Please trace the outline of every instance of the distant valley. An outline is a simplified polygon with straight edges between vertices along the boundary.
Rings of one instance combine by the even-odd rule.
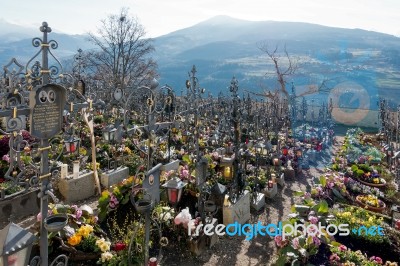
[[[369,108],[376,109],[376,102],[379,96],[390,97],[393,107],[400,99],[400,38],[381,33],[356,29],[335,28],[305,23],[265,21],[255,22],[240,20],[224,16],[218,16],[190,27],[176,31],[153,39],[156,52],[152,55],[158,62],[160,78],[160,84],[169,84],[179,95],[184,88],[185,81],[192,65],[196,65],[200,85],[215,96],[221,91],[228,93],[227,88],[233,75],[239,80],[239,87],[244,91],[262,92],[265,88],[272,89],[276,87],[276,78],[272,75],[264,75],[274,71],[271,60],[258,48],[261,44],[268,44],[273,50],[277,45],[282,53],[284,45],[290,56],[298,61],[298,69],[295,75],[288,78],[288,90],[294,84],[297,96],[308,89],[318,87],[323,83],[323,94],[307,96],[322,99],[327,96],[330,90],[344,83],[355,84],[365,89],[370,97]],[[0,21],[0,65],[4,65],[14,56],[23,64],[38,51],[31,44],[32,37],[40,37],[40,33],[14,25],[12,32],[3,30],[8,24],[4,21]],[[74,55],[79,48],[84,50],[93,48],[84,35],[69,35],[52,32],[49,38],[58,41],[59,47],[54,53],[59,59],[66,60]],[[347,106],[357,108],[360,103],[348,101]],[[282,60],[282,69],[285,66]]]

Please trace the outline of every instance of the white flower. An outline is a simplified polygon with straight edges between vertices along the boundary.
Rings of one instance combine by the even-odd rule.
[[[102,238],[96,241],[96,245],[100,248],[101,251],[105,253],[110,250],[111,244],[111,242],[107,241],[106,242],[104,238]]]
[[[101,255],[101,259],[103,263],[112,259],[113,255],[112,253],[107,251],[107,252],[102,253]]]
[[[172,217],[171,213],[170,212],[165,212],[167,213],[163,213],[161,216],[165,222],[170,220]]]

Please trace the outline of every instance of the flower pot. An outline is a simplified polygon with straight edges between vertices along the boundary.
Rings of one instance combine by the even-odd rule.
[[[382,207],[378,207],[372,206],[364,203],[359,199],[361,199],[361,195],[360,195],[356,197],[356,203],[360,206],[364,208],[366,207],[366,209],[374,212],[381,213],[385,210],[386,206],[387,205],[383,202],[382,201],[383,205]]]
[[[358,179],[359,182],[363,184],[371,187],[384,188],[386,187],[386,181],[385,183],[384,179],[380,179],[384,181],[384,183],[378,184],[366,182],[360,179]]]
[[[60,237],[56,236],[55,235],[54,239],[58,240],[60,244],[59,248],[64,251],[68,252],[68,259],[72,261],[84,261],[97,260],[102,255],[99,253],[94,253],[86,252],[79,250],[76,249],[76,248],[66,245],[62,239]]]
[[[154,202],[151,198],[150,195],[146,194],[147,197],[142,199],[136,200],[135,201],[135,196],[133,193],[130,195],[130,199],[131,203],[134,207],[135,211],[141,214],[151,211],[154,206]]]

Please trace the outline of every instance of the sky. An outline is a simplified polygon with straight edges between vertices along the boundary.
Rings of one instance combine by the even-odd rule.
[[[269,20],[280,21],[306,22],[342,28],[358,28],[386,33],[400,37],[400,0],[244,0],[130,0],[58,0],[54,1],[42,0],[0,0],[0,18],[12,23],[26,26],[39,27],[43,21],[47,22],[54,32],[73,34],[81,34],[89,32],[95,33],[101,21],[111,14],[118,14],[122,7],[128,7],[131,15],[136,16],[147,32],[147,37],[157,37],[179,29],[189,27],[217,15],[227,15],[235,18],[256,21],[265,21]]]

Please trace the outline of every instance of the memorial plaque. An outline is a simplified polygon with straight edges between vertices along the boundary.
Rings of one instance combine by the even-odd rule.
[[[30,130],[31,135],[40,139],[48,139],[58,134],[62,130],[63,112],[66,101],[66,89],[60,85],[52,84],[47,84],[47,85],[34,89],[30,94],[30,107],[31,111],[30,120],[31,125]]]
[[[162,164],[161,163],[155,166],[147,172],[143,181],[143,185],[142,186],[151,197],[152,200],[157,204],[160,200],[160,177]]]

